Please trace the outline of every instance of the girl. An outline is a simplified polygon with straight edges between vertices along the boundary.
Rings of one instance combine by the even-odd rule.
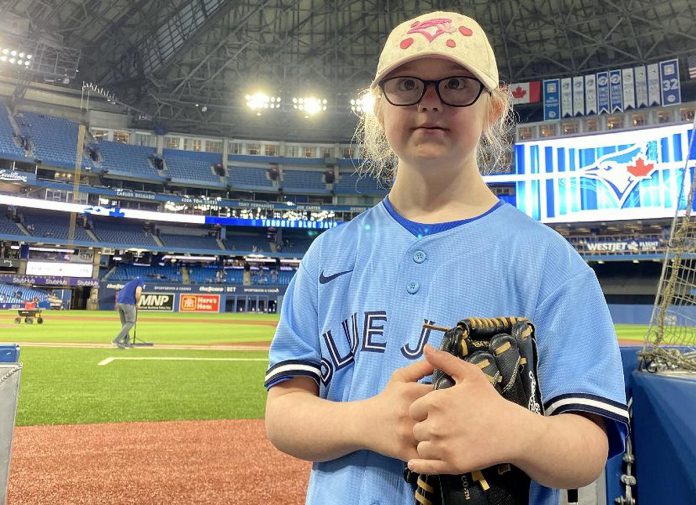
[[[307,504],[413,504],[413,491],[403,478],[404,461],[415,473],[459,474],[505,462],[518,466],[533,479],[528,499],[535,504],[558,504],[558,488],[580,487],[595,480],[609,455],[622,451],[627,419],[621,363],[612,322],[594,273],[563,238],[496,198],[481,178],[479,160],[500,158],[510,105],[507,92],[499,86],[495,56],[484,32],[474,20],[458,13],[436,12],[417,17],[394,28],[383,48],[372,88],[376,98],[375,114],[363,119],[364,144],[374,174],[394,177],[388,198],[350,222],[321,234],[309,249],[285,296],[280,322],[270,352],[266,425],[269,438],[283,452],[314,462],[307,497]],[[436,349],[443,335],[425,328],[424,323],[450,328],[463,318],[503,316],[525,316],[535,324],[539,351],[539,377],[546,415],[542,417],[501,398],[477,368]],[[436,368],[440,368],[457,381],[453,388],[437,391],[419,381]]]

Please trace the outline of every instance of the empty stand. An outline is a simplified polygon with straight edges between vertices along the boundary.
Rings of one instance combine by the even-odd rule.
[[[163,155],[168,173],[173,183],[180,182],[180,183],[211,187],[227,187],[224,178],[214,174],[212,167],[222,161],[221,154],[168,149],[164,149]]]
[[[31,236],[54,239],[65,241],[70,240],[69,234],[70,218],[70,213],[55,213],[49,214],[29,209],[25,209],[20,212],[23,216],[23,222],[28,231]],[[94,242],[85,229],[76,224],[74,228],[74,236],[71,240],[87,242]]]
[[[34,151],[34,156],[44,164],[61,168],[74,169],[76,162],[76,150],[78,138],[78,123],[66,119],[30,112],[20,112],[15,115],[15,119],[23,135],[31,139]],[[95,167],[88,155],[83,155],[81,168],[90,170]]]
[[[10,120],[8,110],[3,104],[0,108],[0,155],[4,158],[19,161],[27,161],[25,154],[25,150],[16,142],[16,135]]]
[[[245,167],[234,166],[228,168],[228,180],[231,187],[238,189],[262,191],[273,192],[278,191],[274,186],[272,181],[267,177],[265,168]]]
[[[227,283],[225,284],[242,284],[243,280],[243,269],[232,269],[230,268],[222,270],[216,266],[192,266],[188,268],[190,281],[194,284]]]
[[[48,301],[48,293],[41,290],[14,285],[0,284],[0,303],[7,303],[18,304],[31,299],[38,298],[40,303]]]
[[[182,275],[179,267],[169,265],[165,266],[156,265],[152,266],[142,265],[118,265],[112,273],[108,277],[109,281],[127,281],[139,276],[143,279],[145,283],[162,282],[173,282],[182,283]]]
[[[226,250],[242,252],[266,252],[270,251],[270,245],[267,239],[259,236],[237,235],[233,235],[228,233],[227,237],[223,242],[225,246]]]
[[[210,236],[198,235],[181,235],[160,233],[159,237],[165,246],[173,249],[182,250],[207,249],[219,252],[221,250],[215,238]]]
[[[146,248],[158,245],[151,235],[145,231],[142,225],[121,220],[95,219],[93,223],[95,235],[105,244],[109,244],[131,246],[140,246]]]
[[[160,182],[164,182],[164,177],[161,176],[153,166],[149,158],[155,154],[154,148],[120,143],[121,142],[101,141],[96,145],[99,147],[102,157],[101,168],[111,176],[118,176]]]
[[[334,194],[357,194],[373,196],[382,196],[387,194],[388,188],[380,184],[377,180],[372,177],[352,172],[340,172],[338,181],[334,184]]]
[[[316,194],[329,194],[330,191],[323,179],[324,173],[319,171],[296,170],[285,168],[283,171],[283,179],[282,188],[285,193]]]
[[[13,235],[24,235],[24,234],[14,221],[4,216],[0,216],[0,233],[4,234]]]

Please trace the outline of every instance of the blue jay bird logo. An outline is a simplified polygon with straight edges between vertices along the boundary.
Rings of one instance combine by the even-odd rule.
[[[125,213],[118,207],[104,207],[98,206],[96,207],[85,207],[82,212],[83,214],[94,215],[108,215],[112,217],[119,217],[117,218],[125,217]]]
[[[602,156],[592,164],[582,169],[580,173],[585,177],[602,181],[609,187],[616,198],[620,206],[624,204],[628,196],[641,180],[649,179],[656,165],[648,156],[648,144],[638,144],[619,151]]]

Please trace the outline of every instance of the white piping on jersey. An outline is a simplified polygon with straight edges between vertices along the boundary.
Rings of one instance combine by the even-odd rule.
[[[320,369],[312,366],[299,364],[289,364],[273,369],[273,371],[267,374],[264,382],[268,382],[272,378],[281,375],[285,372],[300,371],[305,371],[310,372],[318,377],[321,376]]]
[[[628,417],[627,409],[614,406],[604,402],[581,397],[568,397],[551,403],[545,410],[545,415],[550,416],[558,409],[567,405],[583,405],[607,411],[627,419]]]

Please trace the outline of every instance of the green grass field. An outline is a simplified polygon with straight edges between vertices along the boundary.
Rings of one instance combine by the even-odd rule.
[[[15,312],[0,312],[0,342],[20,343],[23,366],[16,425],[32,425],[140,421],[262,418],[265,400],[263,379],[267,363],[267,352],[263,350],[224,350],[162,349],[168,345],[215,346],[271,341],[278,316],[263,314],[209,314],[140,313],[136,335],[141,340],[153,342],[155,346],[122,350],[103,346],[110,343],[120,326],[116,312],[44,312],[44,325],[13,324]],[[619,339],[642,342],[647,327],[635,325],[617,325]],[[83,347],[58,347],[70,343]]]

